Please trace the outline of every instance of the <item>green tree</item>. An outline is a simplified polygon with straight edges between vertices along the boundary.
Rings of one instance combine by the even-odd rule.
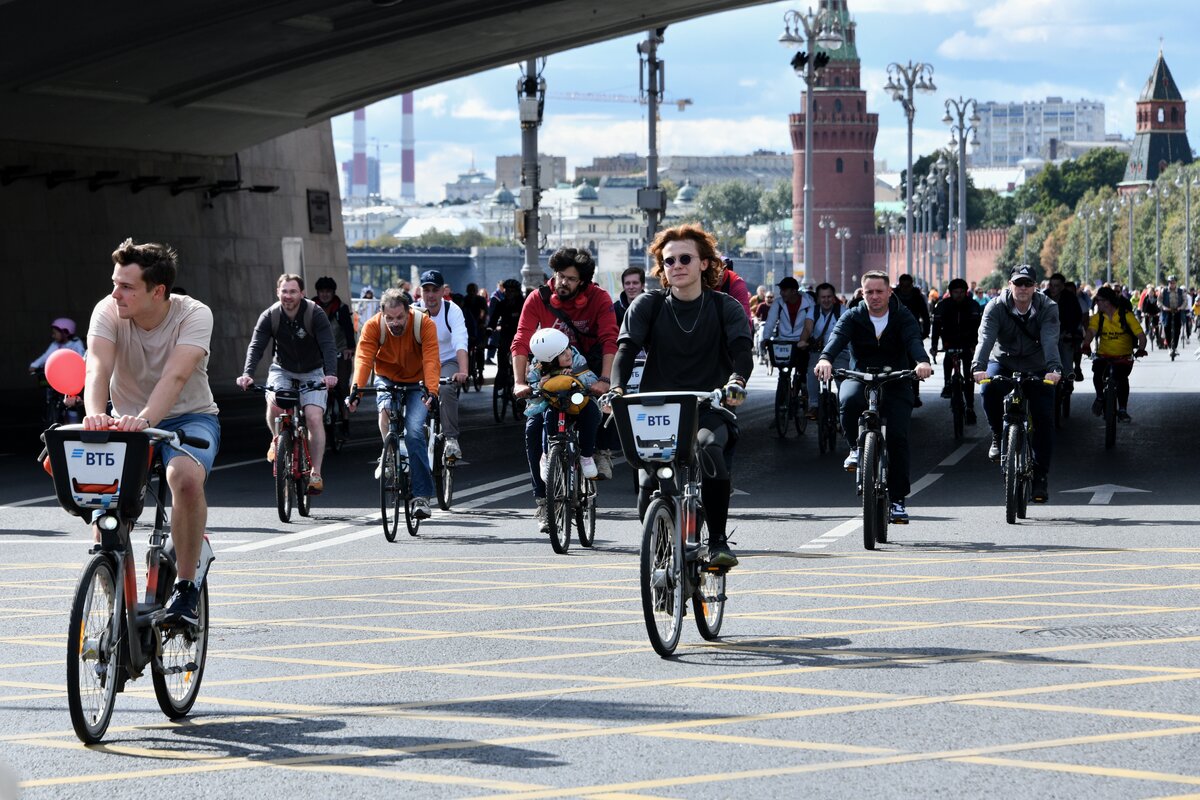
[[[665,178],[660,181],[659,186],[665,193],[669,202],[673,202],[680,188],[676,182],[668,178]]]
[[[697,200],[698,214],[707,226],[717,234],[724,247],[729,248],[744,240],[745,234],[750,225],[762,221],[760,206],[763,190],[737,180],[705,185],[701,188]]]
[[[769,222],[792,218],[793,201],[792,182],[785,180],[781,180],[772,187],[763,192],[760,201],[760,214],[763,220]]]
[[[400,241],[394,236],[386,233],[381,236],[367,242],[357,242],[354,247],[368,246],[367,247],[384,249],[387,248],[392,248],[400,246]]]

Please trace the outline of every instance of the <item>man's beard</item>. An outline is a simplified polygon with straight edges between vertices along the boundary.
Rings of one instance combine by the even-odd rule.
[[[569,300],[574,298],[579,292],[581,285],[576,286],[574,289],[567,290],[566,286],[560,285],[556,287],[556,295],[562,300]]]

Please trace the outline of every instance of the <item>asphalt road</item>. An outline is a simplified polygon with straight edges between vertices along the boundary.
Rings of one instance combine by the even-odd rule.
[[[948,408],[929,385],[913,421],[913,520],[875,553],[862,550],[852,477],[840,470],[842,454],[820,457],[813,434],[778,442],[768,426],[773,378],[757,374],[742,420],[731,525],[742,563],[731,575],[723,639],[705,644],[689,625],[676,659],[659,659],[649,647],[641,616],[637,576],[638,525],[627,469],[603,486],[596,547],[557,557],[535,527],[517,424],[491,420],[490,395],[467,395],[457,505],[391,545],[381,535],[371,468],[378,447],[365,414],[355,421],[360,439],[326,462],[327,492],[314,500],[313,519],[281,524],[276,516],[257,397],[224,401],[225,442],[210,484],[210,530],[218,558],[211,574],[212,642],[194,716],[172,724],[158,710],[147,678],[120,694],[105,744],[87,749],[71,733],[63,687],[67,614],[90,534],[55,505],[48,480],[25,455],[0,456],[0,758],[12,775],[0,778],[0,798],[18,781],[24,797],[267,796],[380,796],[406,790],[418,797],[1183,797],[1200,792],[1200,555],[1194,461],[1200,367],[1189,352],[1178,362],[1156,352],[1134,369],[1133,424],[1122,427],[1116,450],[1105,453],[1100,425],[1081,402],[1058,439],[1049,502],[1016,526],[1004,524],[1000,470],[987,460],[982,424],[960,445],[950,440]]]

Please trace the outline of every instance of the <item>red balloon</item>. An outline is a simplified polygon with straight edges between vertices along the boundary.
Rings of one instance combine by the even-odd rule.
[[[48,383],[58,392],[65,395],[79,395],[84,388],[86,371],[85,360],[80,354],[70,349],[64,348],[52,353],[45,364],[45,373]]]

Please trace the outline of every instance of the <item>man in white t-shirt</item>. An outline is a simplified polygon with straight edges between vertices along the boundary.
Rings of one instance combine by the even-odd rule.
[[[420,275],[421,300],[415,306],[423,309],[436,326],[438,334],[439,356],[441,363],[440,377],[453,379],[457,386],[439,393],[441,424],[445,439],[445,458],[461,458],[462,454],[458,439],[459,433],[459,388],[466,382],[468,375],[467,351],[468,347],[468,331],[462,310],[445,295],[445,282],[441,272],[434,270],[427,270]]]
[[[214,315],[206,305],[188,296],[170,294],[177,273],[176,252],[166,245],[153,243],[135,244],[129,238],[113,252],[112,293],[95,306],[89,325],[84,428],[91,430],[141,431],[149,427],[180,431],[210,443],[208,448],[185,447],[200,463],[171,448],[164,448],[163,457],[172,498],[172,535],[177,557],[177,583],[167,605],[167,620],[198,625],[199,590],[194,581],[208,515],[204,486],[220,444],[219,413],[208,383],[207,368]],[[114,407],[112,416],[105,411],[110,398]]]

